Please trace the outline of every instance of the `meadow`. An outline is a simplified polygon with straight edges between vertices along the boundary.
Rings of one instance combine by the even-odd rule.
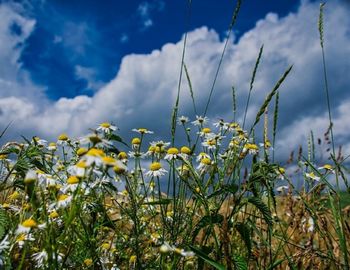
[[[247,129],[246,116],[264,47],[259,50],[253,70],[242,122],[238,122],[235,89],[232,88],[233,119],[212,120],[206,116],[216,79],[202,115],[184,116],[178,115],[181,86],[179,83],[177,98],[171,120],[171,139],[153,140],[154,132],[144,127],[134,127],[132,140],[124,141],[113,123],[105,122],[93,128],[89,134],[74,139],[64,132],[53,143],[37,137],[3,143],[0,149],[0,269],[230,269],[349,269],[350,218],[347,157],[334,144],[332,119],[323,38],[323,6],[321,4],[319,22],[320,46],[322,53],[325,87],[325,97],[328,105],[329,125],[323,139],[316,139],[310,134],[306,149],[300,148],[298,153],[291,155],[287,163],[276,159],[275,146],[279,107],[279,89],[293,68],[288,66],[262,103],[251,125]],[[182,60],[180,77],[185,76],[190,89],[194,111],[197,110],[188,70]],[[237,17],[241,4],[239,0],[229,27],[227,42]],[[319,148],[328,154],[321,160],[315,157]],[[176,137],[184,133],[186,140],[178,143]],[[224,47],[221,60],[226,56]],[[301,184],[296,187],[296,178]],[[221,61],[216,70],[220,71]]]

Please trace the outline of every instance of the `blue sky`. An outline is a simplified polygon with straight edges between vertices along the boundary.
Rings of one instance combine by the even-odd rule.
[[[143,1],[54,1],[37,0],[33,1],[0,1],[0,124],[3,128],[12,120],[12,125],[3,140],[18,139],[23,135],[30,137],[35,134],[53,141],[63,131],[72,136],[80,136],[88,132],[88,128],[95,127],[101,122],[110,121],[118,126],[122,135],[129,136],[131,128],[147,127],[155,131],[159,138],[168,137],[171,110],[175,100],[179,75],[184,34],[188,30],[185,61],[189,71],[200,113],[204,108],[225,41],[225,36],[236,1],[192,0],[191,17],[188,22],[188,1],[147,0]],[[233,84],[237,90],[238,114],[241,121],[249,87],[250,78],[259,49],[264,43],[264,52],[257,75],[251,105],[248,111],[248,122],[253,120],[266,95],[287,67],[293,63],[294,68],[281,89],[278,144],[286,152],[304,142],[312,129],[317,137],[322,137],[327,127],[327,118],[322,75],[322,61],[317,28],[319,3],[315,1],[272,1],[244,0],[234,30],[229,42],[208,114],[213,121],[223,117],[227,122],[232,119],[231,90]],[[350,83],[348,79],[350,48],[350,3],[345,0],[333,0],[325,5],[325,38],[327,66],[330,78],[331,99],[337,142],[350,151],[349,136],[346,127],[350,125]],[[187,82],[183,79],[179,113],[195,118],[190,102]]]
[[[92,96],[97,89],[112,79],[118,71],[122,57],[131,53],[144,54],[160,48],[164,44],[178,41],[186,30],[190,31],[204,25],[215,30],[223,37],[229,25],[235,2],[226,0],[219,3],[213,0],[197,1],[192,2],[190,21],[188,23],[189,1],[165,1],[161,0],[143,1],[115,1],[109,0],[101,2],[89,0],[90,1],[34,1],[29,5],[24,4],[28,17],[36,19],[36,27],[26,42],[26,46],[22,53],[20,60],[23,64],[23,68],[29,71],[32,79],[36,83],[45,87],[47,96],[55,101],[61,97],[71,98],[82,94]],[[270,1],[266,3],[256,0],[251,0],[243,5],[235,32],[239,36],[254,26],[257,20],[262,18],[269,12],[275,12],[282,16],[298,8],[298,1]],[[14,25],[14,31],[20,29]]]

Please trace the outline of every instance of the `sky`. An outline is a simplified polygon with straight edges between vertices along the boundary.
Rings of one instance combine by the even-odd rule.
[[[65,132],[74,137],[81,136],[102,122],[108,121],[117,125],[122,136],[129,137],[133,128],[146,127],[154,131],[157,138],[169,139],[171,112],[176,98],[185,33],[187,32],[187,42],[184,60],[190,75],[199,114],[203,112],[220,58],[236,1],[192,0],[191,7],[188,0],[170,1],[163,0],[127,1],[108,0],[102,1],[23,0],[19,1],[0,1],[0,129],[12,124],[1,141],[20,140],[21,135],[31,137],[35,135],[52,141],[61,133]],[[324,87],[321,49],[319,44],[318,25],[319,1],[275,0],[265,1],[255,0],[244,0],[227,47],[207,115],[214,122],[221,118],[227,121],[232,121],[232,86],[236,88],[238,121],[242,121],[251,75],[260,46],[265,45],[258,71],[248,112],[248,123],[252,122],[265,97],[288,67],[293,64],[293,69],[280,90],[280,105],[277,140],[277,147],[285,154],[305,143],[312,129],[316,138],[322,138],[328,126],[328,119]],[[350,2],[346,0],[334,0],[326,2],[324,18],[325,51],[331,96],[331,104],[337,145],[343,145],[343,151],[350,151],[350,98],[348,73],[350,69]],[[186,115],[195,121],[195,115],[192,108],[187,81],[184,76],[181,85],[179,115]]]

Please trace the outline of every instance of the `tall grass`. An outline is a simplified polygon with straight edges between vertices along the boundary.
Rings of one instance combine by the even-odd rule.
[[[56,141],[50,143],[37,137],[23,138],[24,142],[8,142],[0,148],[0,175],[1,179],[0,202],[0,262],[2,269],[269,269],[348,269],[349,209],[341,206],[339,186],[334,187],[330,182],[334,176],[347,182],[344,161],[340,154],[336,159],[334,146],[331,156],[332,165],[317,159],[314,137],[311,132],[307,155],[300,149],[297,160],[291,155],[290,162],[283,167],[281,162],[275,161],[275,146],[279,105],[279,93],[293,66],[287,67],[266,97],[249,128],[244,128],[254,81],[263,51],[261,46],[253,71],[242,123],[237,123],[236,89],[232,87],[233,122],[220,120],[210,124],[206,116],[229,39],[228,34],[202,116],[196,115],[200,108],[196,102],[189,72],[185,64],[186,36],[184,40],[177,95],[172,115],[171,142],[158,140],[146,145],[153,132],[143,128],[134,129],[135,138],[125,143],[111,123],[102,123],[89,134],[78,139],[71,138],[66,134],[61,134]],[[195,118],[178,117],[183,71],[187,77]],[[319,26],[328,105],[330,97],[325,66],[323,30],[323,5],[321,5]],[[238,1],[227,33],[232,31],[242,2]],[[186,141],[176,143],[177,125],[185,132]],[[269,108],[274,105],[272,131],[269,130]],[[334,144],[330,109],[328,106],[331,140]],[[305,184],[300,188],[294,187],[298,178]],[[263,131],[258,129],[262,115],[264,119]],[[272,133],[272,146],[269,140]]]

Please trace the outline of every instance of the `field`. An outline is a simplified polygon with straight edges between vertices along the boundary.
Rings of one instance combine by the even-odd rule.
[[[0,269],[230,269],[349,269],[350,205],[347,158],[334,144],[331,111],[329,106],[329,127],[323,139],[329,150],[322,149],[328,156],[322,160],[317,160],[317,151],[323,144],[314,140],[312,132],[307,143],[308,148],[291,157],[286,164],[276,159],[275,142],[279,112],[279,88],[292,70],[292,66],[286,68],[261,105],[251,126],[247,129],[245,121],[255,78],[263,51],[261,46],[252,74],[249,94],[242,123],[237,122],[236,115],[230,121],[210,119],[205,115],[188,117],[178,115],[180,86],[171,121],[171,138],[153,140],[153,132],[144,127],[135,127],[131,141],[123,141],[113,123],[105,122],[93,128],[89,134],[73,139],[63,132],[53,143],[37,137],[3,143],[0,149]],[[323,32],[323,6],[321,5],[319,22],[320,44],[325,67]],[[192,92],[190,76],[184,64],[182,70]],[[176,136],[182,132],[187,140],[177,143]],[[325,71],[325,88],[329,102],[327,75]],[[234,87],[232,91],[234,112],[236,111],[235,92]],[[233,16],[231,31],[237,17]],[[239,3],[235,14],[239,12]]]

